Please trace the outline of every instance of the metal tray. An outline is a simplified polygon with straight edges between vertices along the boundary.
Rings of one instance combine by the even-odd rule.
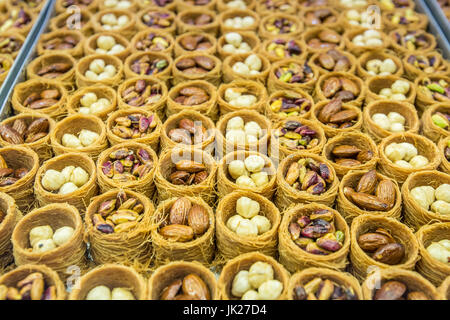
[[[427,15],[429,20],[428,32],[432,34],[436,37],[437,44],[439,49],[440,49],[442,54],[446,59],[450,59],[450,45],[449,40],[446,35],[450,31],[444,31],[441,27],[438,22],[433,15],[430,9],[426,4],[435,1],[433,0],[429,0],[425,2],[425,0],[416,0],[416,11]]]
[[[426,3],[434,17],[440,26],[448,40],[450,41],[450,23],[439,5],[436,0],[427,0]]]
[[[36,55],[36,46],[39,39],[48,24],[50,17],[49,13],[54,7],[55,0],[48,0],[39,15],[35,23],[29,33],[20,51],[15,60],[13,65],[1,87],[0,92],[0,121],[11,115],[11,111],[10,102],[13,90],[16,84],[25,80],[25,67]]]

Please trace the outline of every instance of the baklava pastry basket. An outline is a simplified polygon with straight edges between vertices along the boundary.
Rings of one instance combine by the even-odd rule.
[[[48,286],[55,286],[55,293],[56,295],[54,300],[65,300],[67,294],[65,289],[65,285],[56,272],[47,266],[40,264],[28,264],[17,267],[13,270],[3,274],[0,278],[0,285],[10,286],[12,287],[16,286],[18,282],[24,279],[31,274],[38,272],[43,276],[44,283]]]
[[[424,278],[417,272],[394,267],[391,267],[386,269],[382,269],[369,275],[362,284],[362,288],[364,300],[374,300],[376,288],[380,288],[383,283],[391,280],[400,282],[406,285],[410,291],[418,291],[423,293],[431,300],[441,300],[442,298],[436,287],[432,285],[429,281]]]
[[[98,41],[100,37],[112,37],[117,45],[120,45],[124,47],[124,49],[118,53],[111,54],[123,61],[131,54],[132,49],[129,41],[124,37],[114,32],[110,31],[105,31],[100,33],[95,34],[88,38],[84,40],[83,47],[84,52],[85,56],[90,55],[98,54],[96,50],[98,47]]]
[[[106,138],[106,127],[102,120],[98,117],[92,115],[76,114],[64,119],[58,122],[53,130],[50,134],[50,139],[53,150],[56,155],[60,155],[71,152],[76,152],[85,154],[89,156],[94,160],[96,160],[99,154],[108,147],[108,142]],[[78,136],[82,130],[88,130],[97,134],[98,138],[89,145],[81,148],[74,148],[63,144],[64,139],[63,138],[65,134],[70,134]]]
[[[367,104],[363,110],[363,129],[374,141],[378,143],[383,139],[394,133],[381,127],[372,119],[373,115],[379,113],[388,114],[393,111],[398,113],[405,118],[405,132],[418,133],[420,126],[420,121],[414,105],[407,102],[399,101],[394,101],[386,99],[381,100],[377,100]]]
[[[11,237],[13,230],[15,226],[22,217],[22,213],[17,206],[13,198],[5,193],[0,192],[0,208],[1,212],[0,233],[0,252],[3,252],[0,256],[0,270],[2,270],[13,261],[12,248]]]
[[[85,42],[85,38],[83,34],[79,31],[73,30],[58,30],[42,35],[37,45],[37,51],[38,55],[43,55],[49,53],[67,53],[73,57],[78,58],[83,56],[83,46]],[[47,49],[44,44],[52,41],[52,40],[60,38],[64,39],[65,37],[69,37],[76,41],[76,45],[72,48],[68,49]]]
[[[124,78],[127,79],[136,77],[140,76],[148,78],[149,77],[153,77],[166,83],[168,83],[172,76],[171,72],[173,61],[169,54],[152,51],[141,51],[133,53],[126,58],[123,69],[124,71]],[[140,59],[145,59],[146,56],[151,60],[147,64],[152,63],[156,60],[162,61],[166,61],[167,65],[161,70],[155,73],[148,75],[144,72],[137,73],[133,71],[131,65]]]
[[[100,111],[97,111],[89,114],[91,114],[98,117],[104,121],[108,118],[108,115],[116,109],[117,105],[117,95],[116,90],[108,86],[102,85],[96,85],[92,86],[86,87],[81,88],[74,92],[68,97],[67,104],[67,110],[70,116],[71,115],[80,113],[80,108],[82,107],[81,100],[86,94],[90,93],[94,93],[98,99],[105,98],[111,103],[105,108]]]
[[[27,98],[37,92],[41,92],[45,90],[57,90],[59,94],[59,98],[54,104],[38,109],[38,112],[44,114],[57,120],[64,117],[67,113],[66,106],[66,102],[68,97],[68,93],[63,84],[47,79],[32,79],[18,84],[14,89],[11,101],[12,107],[16,113],[32,113],[37,111],[28,106]]]
[[[274,63],[270,67],[270,71],[268,72],[267,87],[268,92],[271,94],[278,90],[290,90],[294,91],[298,90],[302,91],[302,90],[310,94],[314,91],[314,86],[319,78],[319,73],[317,69],[310,66],[313,77],[309,80],[305,82],[301,83],[287,83],[282,81],[277,77],[276,73],[278,69],[288,66],[292,63],[295,64],[302,64],[303,61],[295,58],[287,58]],[[306,61],[305,64],[309,64]]]
[[[377,166],[378,158],[378,151],[377,146],[371,138],[366,134],[358,132],[352,132],[350,133],[340,134],[328,140],[324,147],[321,155],[332,163],[338,177],[342,178],[348,171],[353,170],[368,170],[373,169]],[[349,166],[332,161],[332,152],[334,148],[341,145],[351,145],[361,149],[362,150],[371,151],[373,155],[371,159],[359,165],[353,166]]]
[[[178,114],[184,110],[189,110],[196,111],[212,119],[217,119],[218,115],[217,100],[217,88],[212,84],[204,80],[196,80],[194,81],[185,81],[178,84],[172,87],[169,92],[167,100],[166,116],[169,117]],[[180,103],[176,102],[176,99],[179,95],[181,90],[191,87],[196,87],[202,89],[209,95],[209,99],[206,101],[196,105],[187,106]]]
[[[370,273],[371,268],[385,269],[393,266],[374,259],[359,246],[359,237],[364,234],[371,232],[375,232],[377,229],[381,228],[389,232],[396,242],[403,245],[405,252],[403,258],[395,267],[407,270],[413,270],[416,263],[420,258],[419,253],[419,244],[413,232],[407,226],[395,219],[383,216],[371,214],[359,215],[354,219],[351,225],[351,243],[350,258],[354,275],[361,281]]]
[[[437,75],[434,74],[430,75],[426,75],[415,78],[414,82],[414,86],[416,89],[417,94],[416,95],[416,99],[415,104],[418,110],[419,114],[422,114],[430,106],[440,102],[434,98],[432,93],[424,86],[423,82],[428,80],[432,81],[436,81],[438,82],[442,80],[446,82],[447,84],[450,83],[450,76],[446,75]],[[448,102],[448,98],[444,98],[444,102]]]
[[[352,100],[344,102],[347,104],[362,108],[364,101],[368,102],[367,101],[367,94],[368,96],[367,88],[363,81],[358,77],[350,73],[346,72],[330,72],[330,73],[322,75],[317,81],[315,85],[315,93],[313,97],[315,98],[316,102],[327,100],[330,100],[325,95],[323,87],[330,78],[344,78],[353,82],[353,83],[357,88],[359,92]]]
[[[305,119],[310,119],[312,110],[314,106],[314,101],[310,94],[300,89],[294,90],[277,90],[270,94],[268,98],[264,102],[264,113],[269,119],[273,124],[275,124],[285,119],[288,113],[283,110],[290,107],[285,103],[283,109],[283,102],[282,102],[278,112],[276,112],[277,108],[272,109],[271,104],[278,99],[288,98],[299,99],[304,99],[300,106],[301,112],[296,116]],[[305,107],[301,109],[304,103]]]
[[[347,256],[350,249],[350,233],[349,228],[343,217],[335,210],[322,204],[311,203],[306,205],[302,204],[297,204],[292,206],[283,213],[283,217],[279,229],[279,243],[278,247],[279,255],[279,261],[285,266],[288,271],[293,272],[301,270],[310,267],[321,267],[330,268],[335,270],[342,271],[346,268],[348,261]],[[299,247],[292,239],[289,230],[289,226],[291,222],[295,221],[302,216],[309,216],[318,210],[327,210],[332,212],[334,217],[335,228],[343,232],[344,238],[341,248],[335,252],[325,255],[310,253]]]
[[[38,154],[40,162],[44,161],[51,158],[53,153],[50,143],[50,133],[55,129],[56,123],[50,116],[43,114],[35,112],[29,113],[20,113],[12,117],[7,118],[2,121],[1,125],[5,125],[12,126],[16,120],[23,120],[28,127],[33,121],[40,119],[46,119],[48,122],[48,131],[47,135],[33,142],[18,144],[20,146],[29,147]],[[2,147],[11,146],[17,146],[17,144],[13,144],[5,140],[0,136],[0,144]]]
[[[69,152],[60,155],[48,160],[38,169],[34,185],[36,199],[40,206],[44,206],[48,204],[57,203],[64,203],[75,206],[82,215],[89,204],[91,199],[91,198],[97,194],[98,190],[96,182],[97,175],[94,161],[87,155],[73,152]],[[89,178],[86,183],[73,192],[66,194],[59,194],[45,188],[42,180],[47,170],[56,170],[60,172],[68,166],[79,167],[83,169],[88,174]]]
[[[235,72],[233,69],[234,64],[238,62],[243,62],[249,56],[254,53],[247,53],[240,55],[231,55],[224,59],[223,64],[222,70],[223,74],[223,82],[228,83],[237,80],[248,80],[255,81],[265,86],[270,70],[271,66],[270,61],[261,54],[257,54],[260,59],[262,63],[260,71],[258,74],[244,74]]]
[[[441,113],[441,117],[445,119],[445,114],[450,113],[450,108],[449,104],[445,103],[439,103],[430,106],[426,109],[422,116],[422,130],[425,136],[431,140],[436,143],[443,138],[450,136],[450,132],[446,129],[440,127],[434,123],[433,117],[437,112]]]
[[[269,264],[273,268],[274,274],[274,279],[280,281],[283,286],[283,290],[277,300],[282,300],[286,299],[289,279],[289,274],[282,264],[273,258],[259,252],[251,252],[249,253],[242,254],[228,261],[222,269],[218,282],[219,295],[221,300],[235,300],[240,298],[232,296],[232,284],[235,277],[241,270],[247,270],[256,262],[263,262]]]
[[[415,235],[416,235],[419,245],[419,252],[421,257],[416,266],[416,270],[422,275],[435,285],[438,286],[444,281],[446,277],[450,275],[450,266],[449,264],[438,260],[431,256],[427,249],[431,243],[447,239],[450,232],[450,222],[445,223],[436,223],[428,225],[425,225],[418,230]]]
[[[344,103],[341,108],[341,111],[354,111],[357,115],[354,123],[350,126],[342,128],[338,127],[334,127],[322,122],[318,118],[320,113],[324,107],[328,105],[331,101],[322,101],[317,103],[312,107],[310,119],[313,121],[318,123],[323,130],[327,138],[331,138],[339,134],[344,134],[349,133],[355,131],[360,131],[363,126],[363,114],[360,108],[353,105]]]
[[[269,256],[275,257],[277,253],[278,235],[278,228],[281,221],[281,216],[279,210],[273,203],[263,196],[247,191],[238,190],[224,196],[219,202],[216,211],[216,238],[219,257],[226,261],[244,253],[258,251]],[[270,221],[271,227],[268,231],[256,236],[242,236],[229,229],[227,225],[228,220],[233,216],[237,214],[236,212],[237,200],[242,197],[246,197],[258,202],[260,206],[260,210],[258,214],[264,216]]]
[[[124,67],[122,61],[117,57],[113,55],[105,54],[91,54],[93,55],[88,55],[79,60],[76,66],[76,70],[75,74],[76,78],[76,83],[78,88],[86,87],[90,87],[98,84],[108,86],[115,88],[119,86],[122,81]],[[86,72],[90,71],[90,67],[93,62],[98,59],[103,60],[106,66],[110,65],[114,66],[116,71],[115,76],[104,79],[91,79],[86,76]]]
[[[269,141],[271,130],[271,122],[264,116],[253,110],[249,110],[241,109],[243,110],[228,113],[222,116],[216,124],[217,131],[216,134],[216,153],[222,152],[223,156],[231,152],[238,150],[247,150],[256,151],[262,153],[266,153],[269,145]],[[253,142],[247,142],[243,144],[234,143],[226,138],[227,127],[228,121],[235,117],[239,117],[243,119],[245,124],[251,121],[256,122],[260,127],[262,131],[261,136],[259,136],[257,141]]]
[[[151,199],[154,193],[155,189],[154,179],[158,158],[154,150],[150,146],[131,141],[114,145],[100,154],[96,163],[97,171],[97,181],[101,194],[115,188],[128,189],[143,194]],[[126,149],[135,153],[142,149],[148,153],[152,167],[145,175],[137,180],[131,180],[123,181],[119,179],[112,179],[107,176],[104,171],[107,169],[104,165],[111,154],[122,149]]]
[[[153,250],[151,240],[151,230],[156,227],[151,222],[155,209],[149,198],[143,195],[127,189],[113,189],[96,197],[92,198],[84,218],[86,229],[85,240],[90,243],[90,253],[95,263],[99,264],[116,263],[131,266],[141,272],[147,272],[153,257]],[[93,217],[101,208],[102,203],[109,200],[116,200],[118,193],[125,193],[127,198],[135,198],[143,207],[141,214],[142,218],[135,226],[128,230],[122,232],[104,233],[98,230],[94,224]]]
[[[131,39],[134,35],[136,30],[136,23],[135,14],[131,11],[123,9],[106,9],[99,11],[93,15],[91,22],[95,33],[99,33],[107,30],[103,26],[102,19],[104,15],[108,14],[112,14],[116,16],[116,18],[119,16],[127,16],[128,22],[124,25],[116,29],[113,29],[115,33],[119,34],[127,39]]]
[[[178,13],[175,19],[176,26],[178,35],[193,31],[199,31],[203,32],[208,33],[215,36],[219,30],[219,22],[217,16],[215,12],[207,9],[201,8],[196,8],[194,9],[186,10]],[[190,19],[195,19],[202,15],[207,15],[211,18],[211,22],[200,25],[190,24],[186,21]]]
[[[211,155],[215,147],[215,140],[216,134],[215,125],[213,121],[208,117],[196,111],[192,111],[187,109],[174,114],[167,118],[162,127],[161,132],[161,149],[164,150],[173,148],[178,146],[205,150]],[[170,133],[172,129],[178,128],[180,121],[184,119],[188,119],[194,122],[194,127],[198,124],[204,127],[206,131],[207,136],[199,143],[195,143],[191,145],[184,144],[181,142],[177,143],[170,138]],[[194,142],[196,142],[195,137],[194,138]]]
[[[450,222],[450,216],[429,210],[427,210],[421,206],[419,204],[411,195],[411,190],[416,187],[429,186],[436,188],[442,184],[450,184],[450,175],[436,170],[423,170],[410,174],[403,184],[401,191],[402,193],[404,217],[405,223],[417,230],[424,225],[434,222]]]
[[[257,33],[257,30],[260,24],[260,18],[258,14],[253,10],[248,9],[250,8],[242,9],[231,8],[224,11],[218,16],[219,28],[220,34],[224,34],[228,32],[238,32],[245,31]],[[248,17],[252,17],[255,22],[251,25],[239,28],[235,28],[234,25],[232,26],[226,24],[227,19],[233,19],[237,17],[242,17],[240,18]]]
[[[79,280],[78,286],[73,288],[68,297],[68,300],[85,300],[89,291],[97,286],[104,285],[110,289],[119,288],[126,288],[130,290],[136,300],[145,300],[147,293],[147,285],[145,280],[137,271],[132,268],[118,264],[103,264],[91,270],[82,276]]]
[[[310,281],[316,278],[319,278],[323,280],[327,279],[347,288],[351,288],[356,296],[357,300],[363,300],[363,297],[361,287],[357,279],[352,276],[351,274],[343,272],[321,267],[311,267],[295,273],[290,278],[288,287],[287,296],[287,300],[295,300],[294,295],[294,291],[296,286],[300,285],[304,286]]]
[[[284,12],[276,12],[263,17],[262,17],[259,23],[258,34],[262,39],[271,39],[280,36],[284,36],[294,38],[299,38],[304,28],[303,21],[301,21],[295,13],[291,14],[288,14]],[[290,31],[285,33],[274,33],[267,29],[267,25],[269,21],[275,19],[275,21],[283,19],[285,21],[289,21],[292,25]],[[295,26],[294,30],[291,29]]]
[[[127,79],[121,83],[117,90],[117,99],[118,109],[125,110],[132,108],[136,108],[149,111],[156,112],[160,120],[164,119],[165,114],[164,114],[168,97],[168,90],[167,86],[164,81],[161,80],[152,76],[132,76],[131,78],[127,77]],[[147,86],[153,87],[160,92],[160,96],[159,100],[146,104],[139,106],[132,105],[127,102],[124,95],[125,91],[130,87],[136,86],[136,84],[139,80],[143,80]],[[144,90],[143,97],[145,94]]]
[[[151,111],[146,110],[138,108],[129,108],[127,109],[121,109],[114,112],[109,115],[106,121],[106,135],[109,142],[112,146],[124,142],[131,141],[148,145],[156,152],[158,152],[162,126],[161,120],[157,114]],[[138,138],[127,138],[117,135],[113,129],[115,125],[115,120],[119,118],[128,118],[126,117],[137,114],[141,115],[146,117],[147,119],[151,119],[151,123],[155,122],[156,124],[150,133],[143,134]]]
[[[202,198],[208,205],[213,205],[215,200],[216,194],[214,189],[216,181],[217,165],[215,160],[208,152],[198,149],[178,147],[168,149],[160,154],[159,161],[156,165],[155,181],[158,192],[158,198],[160,202],[175,197],[181,197],[185,196],[198,197]],[[169,182],[169,178],[175,168],[177,162],[182,160],[186,160],[204,164],[206,171],[208,174],[207,178],[197,184],[189,185],[177,185]]]
[[[74,57],[66,53],[54,53],[50,53],[44,54],[31,61],[28,65],[26,69],[27,77],[29,79],[36,79],[40,81],[47,79],[49,79],[45,77],[38,74],[44,72],[41,70],[50,70],[49,73],[56,69],[57,65],[65,65],[71,68],[66,71],[55,77],[50,78],[50,80],[55,81],[58,83],[69,87],[73,85],[75,81],[75,70],[77,63]]]
[[[130,43],[130,51],[134,53],[134,52],[147,51],[155,51],[171,55],[174,50],[175,42],[174,37],[170,34],[166,32],[149,29],[150,30],[143,30],[137,33],[132,39]],[[142,41],[148,40],[152,35],[154,40],[156,37],[160,37],[167,42],[167,47],[164,49],[157,48],[151,49],[149,48],[145,50],[139,49],[137,47],[138,43]]]
[[[240,35],[242,39],[242,43],[246,42],[251,49],[251,50],[247,51],[251,53],[258,53],[260,49],[261,43],[260,39],[253,33],[249,32],[239,32],[238,34]],[[217,52],[219,56],[220,59],[223,60],[227,57],[231,55],[241,55],[247,53],[247,52],[241,53],[231,52],[224,50],[224,45],[227,44],[225,36],[227,35],[225,34],[223,35],[217,39]]]
[[[191,53],[187,53],[177,57],[174,61],[172,67],[172,84],[175,86],[179,84],[184,84],[188,81],[202,80],[210,83],[216,87],[220,85],[221,81],[222,67],[222,63],[220,59],[213,55],[206,54],[201,51],[196,51]],[[187,73],[183,70],[180,70],[178,67],[179,61],[186,59],[193,59],[200,58],[204,57],[211,60],[214,64],[213,68],[209,70],[203,70],[207,72],[201,73]]]
[[[80,269],[82,273],[87,270],[88,264],[86,253],[86,243],[83,241],[84,229],[83,223],[79,212],[75,207],[65,203],[54,203],[34,210],[27,214],[16,226],[13,232],[11,239],[13,246],[13,252],[15,264],[19,266],[27,264],[44,264],[58,273],[63,280],[69,276],[68,268],[72,266],[76,266]],[[68,241],[60,246],[48,251],[42,253],[30,251],[29,234],[34,227],[48,225],[54,230],[67,226],[71,227],[75,230]]]
[[[208,49],[203,49],[200,51],[208,55],[214,55],[217,50],[217,41],[216,37],[208,33],[203,32],[199,31],[191,31],[186,33],[181,34],[174,39],[174,49],[173,47],[174,57],[176,58],[182,55],[194,52],[197,48],[189,50],[182,45],[187,38],[193,37],[194,39],[197,37],[203,37],[203,42],[207,42],[211,45]]]
[[[264,196],[269,199],[271,199],[276,190],[276,167],[272,159],[265,155],[264,154],[253,151],[238,150],[238,151],[231,152],[224,156],[218,163],[217,186],[218,196],[222,197],[236,190],[250,191]],[[240,160],[244,161],[249,155],[256,155],[262,157],[265,162],[264,168],[261,170],[267,173],[269,182],[264,185],[252,188],[252,187],[241,186],[237,185],[231,176],[228,169],[228,164],[235,160]]]
[[[394,73],[391,73],[392,75],[401,77],[404,73],[404,68],[401,60],[397,56],[394,52],[387,50],[376,50],[374,51],[369,51],[361,55],[357,60],[357,68],[356,72],[358,76],[359,76],[363,79],[367,79],[374,76],[368,72],[367,67],[368,62],[372,60],[378,60],[383,61],[387,59],[391,59],[394,62],[396,69]]]
[[[403,184],[408,177],[411,177],[412,173],[422,172],[425,170],[433,170],[437,168],[441,161],[437,147],[432,141],[418,134],[410,133],[397,133],[389,136],[381,141],[378,147],[380,157],[379,162],[379,172],[396,180],[399,184]],[[418,149],[418,155],[424,156],[428,159],[429,163],[421,168],[403,168],[393,163],[387,156],[385,151],[387,146],[388,146],[392,143],[401,143],[405,142],[413,144]]]
[[[159,231],[159,228],[164,221],[168,220],[171,208],[179,198],[174,197],[160,202],[152,218],[152,224],[156,226],[151,232],[152,240],[155,256],[155,265],[160,266],[172,261],[182,260],[187,261],[196,261],[208,266],[212,261],[215,251],[214,239],[215,229],[215,217],[213,209],[201,198],[193,196],[187,196],[185,197],[193,205],[200,205],[207,213],[209,222],[208,229],[201,235],[196,238],[186,242],[183,242],[165,238]]]
[[[0,192],[3,192],[11,196],[15,201],[20,210],[25,214],[35,205],[35,192],[33,186],[39,166],[39,158],[36,152],[27,147],[21,146],[9,146],[0,148],[0,155],[5,161],[8,167],[13,169],[26,168],[29,172],[24,176],[13,184],[0,187]]]
[[[223,115],[234,111],[238,111],[242,110],[242,107],[234,106],[228,102],[225,98],[225,93],[228,88],[237,89],[242,92],[246,94],[250,94],[256,96],[256,102],[249,106],[244,109],[249,110],[254,110],[264,114],[264,105],[267,99],[267,92],[265,87],[260,83],[255,81],[245,80],[236,80],[229,83],[222,83],[217,91],[217,103],[219,106],[220,114]]]
[[[366,97],[366,104],[370,103],[377,100],[386,99],[386,98],[380,95],[381,90],[385,88],[390,88],[396,81],[400,80],[405,81],[409,83],[409,89],[406,95],[405,94],[406,100],[400,100],[400,102],[405,102],[410,104],[414,104],[416,97],[416,86],[411,82],[399,76],[395,75],[389,75],[383,76],[377,75],[379,76],[374,76],[366,79],[365,84],[367,92]]]
[[[163,290],[175,280],[173,279],[180,279],[190,274],[194,274],[200,277],[206,284],[212,300],[219,300],[219,294],[216,277],[208,268],[197,262],[175,261],[157,268],[149,279],[148,284],[148,289],[147,300],[160,300]]]
[[[364,53],[368,51],[380,50],[384,50],[391,46],[391,40],[389,36],[383,32],[379,32],[382,43],[381,45],[358,45],[353,42],[354,37],[358,36],[365,32],[366,29],[359,28],[355,29],[352,28],[345,31],[343,35],[343,39],[342,41],[346,49],[356,57],[360,56]]]
[[[291,205],[300,203],[307,204],[314,203],[319,204],[323,204],[327,206],[332,206],[335,201],[339,185],[339,180],[331,163],[321,156],[307,152],[301,151],[291,154],[282,160],[277,169],[277,189],[275,199],[275,204],[282,212]],[[307,159],[310,158],[317,162],[326,164],[331,171],[330,174],[334,179],[323,194],[314,195],[304,191],[299,190],[288,184],[285,178],[291,164],[300,160],[301,159]]]
[[[396,181],[376,172],[377,179],[378,181],[387,180],[391,181],[394,185],[394,191],[393,189],[395,200],[394,204],[388,211],[374,211],[361,208],[350,200],[345,194],[344,190],[346,187],[350,187],[356,190],[356,188],[362,176],[368,172],[368,170],[351,170],[342,178],[339,186],[336,205],[337,209],[350,224],[354,218],[368,214],[390,217],[400,220],[402,211],[402,199],[399,185]]]
[[[305,151],[310,153],[319,154],[324,147],[327,141],[324,131],[317,121],[310,120],[306,120],[305,118],[296,116],[292,116],[284,119],[273,125],[273,130],[271,130],[270,143],[271,144],[270,151],[271,156],[276,156],[276,152],[278,152],[278,156],[280,160],[281,160],[290,155],[299,151]],[[311,130],[315,131],[314,138],[318,140],[317,144],[309,148],[301,149],[291,148],[281,143],[278,136],[278,132],[284,130],[285,125],[290,121],[297,122],[301,124],[301,126],[306,126]]]

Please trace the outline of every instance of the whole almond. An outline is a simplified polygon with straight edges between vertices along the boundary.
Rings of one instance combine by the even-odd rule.
[[[342,158],[340,159],[336,159],[335,163],[342,166],[348,167],[352,167],[361,165],[361,162],[357,160],[346,158]]]
[[[387,203],[381,200],[377,197],[376,196],[363,193],[362,193],[355,192],[350,194],[351,199],[353,203],[354,203],[359,207],[366,210],[375,211],[387,211],[389,207]]]
[[[189,133],[194,134],[194,122],[192,120],[184,118],[179,121],[179,127],[188,131]]]
[[[48,133],[44,132],[41,132],[27,136],[25,143],[32,143],[48,135]]]
[[[356,160],[361,161],[359,162],[364,163],[371,160],[373,158],[374,154],[372,151],[368,150],[364,150],[360,152],[357,157]]]
[[[331,116],[329,122],[334,123],[340,123],[352,121],[358,117],[358,113],[354,110],[348,109],[347,110],[343,110]]]
[[[203,181],[207,179],[208,175],[208,172],[206,171],[201,171],[197,173],[195,173],[194,182],[194,184],[198,184],[203,182]]]
[[[173,300],[180,290],[182,286],[182,282],[179,278],[171,283],[166,287],[163,290],[160,297],[161,300]]]
[[[392,280],[390,280],[383,284],[379,290],[377,290],[375,294],[373,299],[376,300],[398,300],[403,296],[407,289],[406,285],[401,282]]]
[[[54,89],[48,89],[43,91],[42,91],[40,95],[42,99],[55,99],[59,98],[60,94],[58,90]]]
[[[194,274],[190,274],[186,276],[185,276],[183,280],[182,289],[184,293],[185,294],[190,296],[194,299],[201,300],[210,300],[211,296],[208,288],[204,281],[198,276]]]
[[[337,60],[335,65],[333,71],[337,72],[340,71],[346,71],[349,69],[350,65],[350,60],[345,56],[343,56]]]
[[[383,201],[387,203],[389,207],[389,209],[393,207],[395,203],[396,198],[395,185],[391,180],[383,179],[385,180],[380,181],[378,185],[375,193],[378,198]]]
[[[327,79],[326,79],[323,85],[322,90],[325,97],[328,98],[332,97],[336,92],[340,90],[342,86],[340,79],[336,77],[331,77]]]
[[[169,218],[170,224],[179,224],[183,225],[186,224],[188,214],[191,208],[191,204],[190,200],[184,197],[181,197],[175,201],[170,210]]]
[[[184,96],[200,96],[208,94],[206,92],[206,91],[200,88],[191,86],[192,87],[185,87],[181,89],[180,89],[179,93]]]
[[[171,140],[177,143],[181,143],[183,144],[190,145],[192,144],[192,140],[189,132],[186,130],[182,128],[174,128],[169,131],[168,135]]]
[[[323,68],[330,70],[334,68],[335,64],[335,62],[333,58],[328,54],[327,53],[323,53],[319,55],[318,59]]]
[[[362,150],[355,146],[351,145],[341,145],[336,147],[332,150],[332,154],[337,157],[340,158],[352,158],[357,156],[359,152],[363,151]]]
[[[194,235],[193,229],[189,226],[178,224],[172,224],[164,227],[159,230],[160,234],[166,239],[170,241],[179,242],[185,242],[189,241],[193,239]]]
[[[373,252],[377,250],[381,247],[392,242],[390,238],[382,234],[374,232],[371,232],[360,235],[357,240],[358,244],[364,251]]]
[[[360,92],[360,90],[358,87],[356,83],[351,80],[344,78],[340,78],[340,80],[343,90],[351,92],[354,96],[358,96]]]
[[[0,134],[3,139],[7,142],[13,144],[23,144],[24,142],[23,138],[22,138],[16,130],[6,125],[0,125]]]
[[[328,104],[323,107],[319,113],[318,118],[318,120],[322,122],[323,123],[328,123],[330,120],[331,116],[340,111],[342,106],[342,101],[339,99],[332,99]]]
[[[376,170],[370,170],[361,177],[357,186],[356,191],[359,192],[370,194],[372,194],[375,190],[376,185],[377,181],[377,175]]]
[[[332,30],[322,30],[318,35],[319,39],[326,42],[335,43],[339,43],[341,39],[340,35],[336,32]]]
[[[195,204],[194,204],[190,210],[188,214],[188,224],[193,230],[195,235],[199,236],[200,235],[204,234],[204,233],[209,227],[210,222],[209,221],[209,217],[206,211],[202,206]]]
[[[13,124],[12,128],[17,131],[17,133],[21,136],[23,136],[26,130],[27,130],[27,126],[24,120],[22,119],[16,119]]]
[[[206,168],[206,166],[204,164],[200,163],[190,160],[181,160],[176,163],[176,169],[181,171],[185,171],[191,173],[195,173],[200,171],[204,171]]]
[[[26,136],[30,136],[34,135],[38,133],[44,132],[48,132],[49,127],[49,123],[48,119],[44,118],[38,118],[30,123],[26,132]]]

